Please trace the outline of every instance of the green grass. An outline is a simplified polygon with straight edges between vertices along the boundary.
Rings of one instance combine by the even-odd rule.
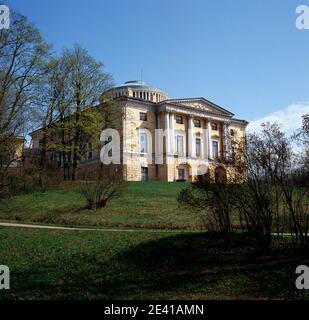
[[[50,190],[44,193],[36,192],[24,195],[20,195],[5,199],[0,199],[0,220],[12,220],[24,222],[91,226],[112,227],[145,228],[190,229],[198,228],[200,222],[197,215],[193,215],[188,210],[179,207],[176,199],[178,192],[187,184],[183,183],[173,183],[159,182],[137,183],[131,182],[125,189],[121,197],[116,199],[109,203],[107,208],[95,211],[84,209],[87,201],[74,188],[59,190]]]
[[[0,290],[0,299],[287,299],[309,298],[308,292],[295,290],[295,267],[300,264],[309,264],[309,251],[284,247],[276,240],[274,249],[267,251],[260,251],[251,240],[235,237],[233,245],[228,245],[214,234],[190,233],[175,232],[171,233],[152,232],[148,231],[130,232],[74,231],[66,231],[6,228],[0,228],[0,264],[8,265],[11,272],[11,290]]]

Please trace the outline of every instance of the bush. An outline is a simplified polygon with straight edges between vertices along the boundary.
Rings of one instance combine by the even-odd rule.
[[[122,188],[124,185],[122,178],[122,174],[117,169],[109,171],[103,171],[99,169],[97,172],[89,172],[87,176],[95,176],[98,178],[94,181],[88,181],[82,182],[82,186],[80,187],[79,191],[85,198],[87,202],[87,209],[95,209],[102,208],[106,207],[107,203],[114,198],[120,196]]]

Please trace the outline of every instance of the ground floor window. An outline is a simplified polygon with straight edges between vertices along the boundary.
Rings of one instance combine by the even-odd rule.
[[[185,169],[181,168],[179,168],[178,171],[178,179],[181,180],[185,180]]]
[[[141,167],[141,180],[144,181],[148,181],[148,168],[146,167]]]

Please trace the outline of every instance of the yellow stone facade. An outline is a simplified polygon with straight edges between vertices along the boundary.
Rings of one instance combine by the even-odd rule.
[[[248,121],[235,119],[233,114],[225,109],[203,98],[171,99],[161,90],[150,87],[139,81],[131,81],[121,86],[112,89],[102,95],[103,101],[112,99],[122,110],[122,135],[121,139],[122,143],[121,150],[123,157],[124,179],[128,181],[155,180],[167,181],[192,180],[199,175],[209,172],[210,176],[214,176],[217,160],[221,160],[222,166],[227,168],[224,163],[230,156],[230,146],[231,133],[241,139],[245,137],[245,131]],[[155,92],[159,92],[159,99],[154,101],[151,97],[155,96]],[[158,137],[158,130],[163,130],[162,134]],[[147,151],[142,149],[147,145]]]

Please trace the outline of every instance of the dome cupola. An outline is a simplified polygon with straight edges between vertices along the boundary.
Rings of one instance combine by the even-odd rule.
[[[117,98],[123,96],[154,102],[160,102],[169,99],[168,95],[160,89],[152,87],[148,85],[144,82],[139,80],[133,80],[125,82],[121,85],[112,88],[108,90],[103,93],[102,98],[111,99]]]

